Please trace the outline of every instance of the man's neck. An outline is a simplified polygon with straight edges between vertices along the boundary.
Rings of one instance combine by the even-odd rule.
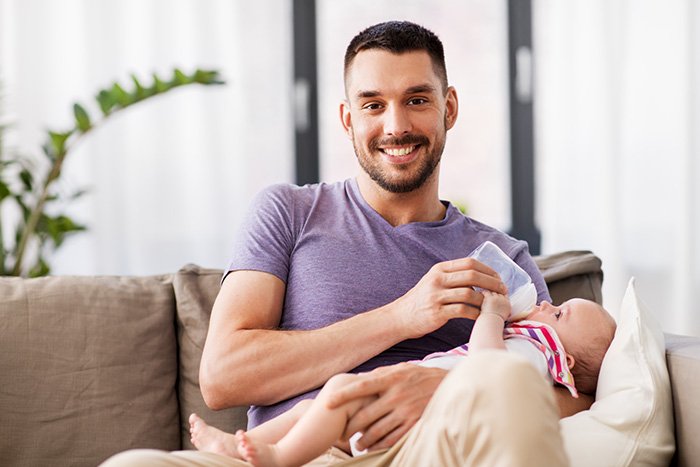
[[[389,223],[393,226],[397,226],[414,222],[435,222],[444,219],[446,207],[439,199],[437,178],[431,178],[420,188],[408,193],[392,193],[380,187],[365,174],[356,177],[360,192],[367,203]]]

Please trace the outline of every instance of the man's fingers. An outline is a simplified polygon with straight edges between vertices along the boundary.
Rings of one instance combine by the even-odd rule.
[[[478,292],[469,287],[459,287],[461,288],[447,289],[442,291],[440,297],[440,302],[444,304],[459,303],[472,306],[476,308],[480,307],[484,298],[481,292]]]
[[[497,274],[493,275],[477,270],[459,270],[446,273],[444,277],[444,285],[451,288],[466,287],[479,287],[483,289],[491,290],[500,293],[506,293],[507,289]]]
[[[403,424],[403,420],[399,419],[394,412],[390,412],[385,416],[379,419],[363,432],[362,437],[358,440],[357,445],[358,449],[371,448],[375,450],[381,448],[378,443],[390,443],[393,437],[387,438],[391,435]]]
[[[401,424],[388,434],[376,443],[368,446],[368,449],[371,451],[379,450],[391,447],[399,441],[403,435],[409,431],[412,425],[406,424]]]
[[[344,436],[350,436],[358,431],[363,432],[371,432],[366,428],[384,417],[392,411],[393,407],[387,404],[380,398],[365,406],[353,415],[346,426]],[[379,439],[380,437],[375,438]]]
[[[483,263],[471,257],[466,257],[439,263],[444,272],[452,272],[470,270],[474,270],[494,277],[498,277],[497,272]]]
[[[444,305],[441,309],[447,319],[460,318],[466,318],[476,320],[480,314],[480,310],[476,307],[470,306],[463,304],[456,303],[454,304]]]
[[[353,382],[335,391],[328,398],[327,406],[332,409],[350,401],[356,399],[377,394],[384,386],[382,379],[372,372],[360,376]]]

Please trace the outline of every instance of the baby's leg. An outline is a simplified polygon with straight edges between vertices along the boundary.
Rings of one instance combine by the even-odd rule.
[[[374,398],[370,397],[354,400],[336,409],[329,409],[327,405],[328,396],[337,389],[353,381],[358,376],[351,374],[341,374],[333,377],[329,380],[309,408],[283,438],[274,445],[262,443],[256,438],[249,436],[241,432],[237,434],[239,441],[239,454],[246,460],[256,466],[302,465],[318,457],[336,442],[344,432],[347,422],[352,415]]]

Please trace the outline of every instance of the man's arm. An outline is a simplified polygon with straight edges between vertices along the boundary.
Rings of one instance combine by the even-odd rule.
[[[452,318],[476,316],[483,297],[470,286],[502,291],[506,290],[494,271],[473,259],[466,258],[437,264],[406,294],[393,302],[320,329],[308,331],[292,331],[278,330],[286,286],[280,279],[270,274],[252,271],[236,271],[227,276],[214,305],[200,369],[200,385],[207,405],[216,409],[239,405],[269,405],[320,386],[334,374],[347,371],[401,341],[422,336],[439,328]]]

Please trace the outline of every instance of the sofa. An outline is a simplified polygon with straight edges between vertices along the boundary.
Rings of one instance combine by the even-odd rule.
[[[198,368],[211,308],[221,280],[221,271],[188,264],[176,273],[141,277],[123,276],[57,276],[32,279],[0,277],[0,466],[94,466],[115,453],[132,448],[153,448],[167,450],[191,449],[187,421],[188,414],[197,412],[214,425],[230,432],[246,424],[246,407],[238,407],[214,412],[206,407],[198,388]],[[700,444],[696,437],[700,429],[700,402],[696,395],[700,382],[700,338],[666,334],[665,339],[667,365],[671,383],[675,421],[676,451],[671,465],[685,466],[700,465]],[[601,301],[602,270],[600,260],[590,252],[575,251],[536,257],[556,304],[574,296]]]

